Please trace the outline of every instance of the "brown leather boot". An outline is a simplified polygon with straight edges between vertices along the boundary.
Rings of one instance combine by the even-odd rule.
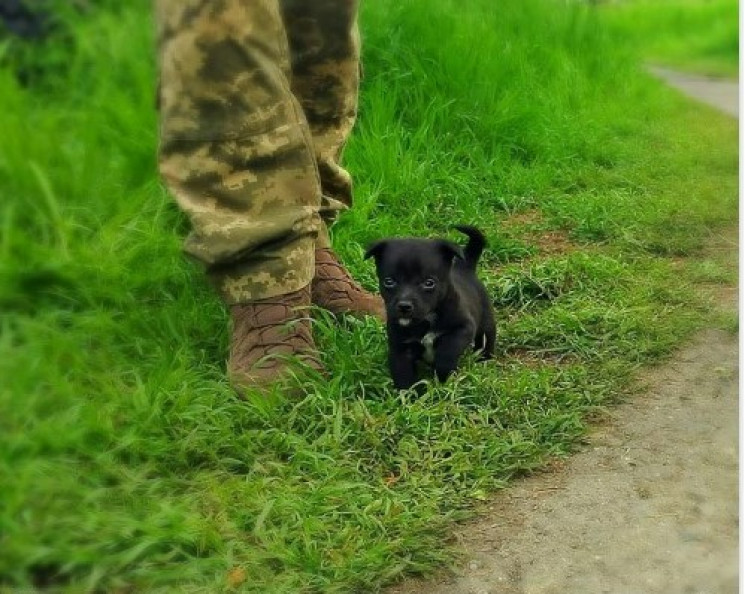
[[[328,249],[316,249],[315,254],[315,275],[311,284],[313,304],[328,310],[334,314],[349,314],[359,316],[372,315],[385,322],[385,308],[381,297],[367,292],[354,281],[332,250]]]
[[[238,390],[263,388],[292,375],[292,363],[300,362],[317,371],[324,370],[316,357],[316,349],[312,336],[309,317],[310,295],[310,285],[298,291],[271,298],[231,306],[232,330],[228,375],[231,384]]]

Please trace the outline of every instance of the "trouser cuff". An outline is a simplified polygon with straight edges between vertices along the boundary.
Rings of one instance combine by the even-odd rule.
[[[289,245],[270,250],[262,250],[261,255],[226,269],[208,271],[208,275],[218,293],[226,304],[233,305],[274,297],[297,291],[308,285],[313,279],[315,267],[315,252],[317,241],[316,236],[306,236]]]

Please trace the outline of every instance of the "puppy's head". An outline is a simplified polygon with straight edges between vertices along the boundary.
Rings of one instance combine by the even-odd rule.
[[[454,243],[443,240],[409,239],[385,239],[371,245],[365,255],[366,259],[371,257],[375,259],[381,294],[385,302],[389,322],[402,327],[407,327],[413,323],[428,319],[447,294],[451,283],[450,274],[454,258],[463,258],[462,249]]]

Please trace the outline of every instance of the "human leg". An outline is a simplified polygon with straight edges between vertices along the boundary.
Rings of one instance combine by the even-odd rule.
[[[357,22],[358,0],[281,0],[281,8],[288,35],[292,75],[291,79],[292,89],[299,101],[308,121],[322,188],[320,212],[326,226],[330,226],[339,212],[352,205],[352,178],[341,165],[343,149],[355,122],[357,113],[360,65],[360,43]],[[316,245],[315,274],[312,285],[312,302],[335,313],[373,314],[380,318],[385,317],[381,298],[365,291],[354,281],[332,250],[326,233],[322,232]]]
[[[310,304],[309,284],[315,271],[314,253],[316,240],[323,227],[319,213],[321,192],[310,133],[301,109],[291,91],[289,51],[277,0],[225,0],[219,4],[207,0],[156,0],[160,73],[160,172],[178,204],[189,217],[193,228],[185,244],[185,251],[203,263],[211,280],[230,309],[233,325],[229,371],[235,383],[260,384],[275,378],[284,368],[277,358],[298,353],[310,354],[314,349],[305,310]]]

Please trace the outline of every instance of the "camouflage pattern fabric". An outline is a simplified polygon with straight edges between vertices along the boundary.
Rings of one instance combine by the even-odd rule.
[[[167,186],[193,225],[183,249],[203,263],[226,304],[236,304],[293,292],[307,285],[314,275],[314,249],[329,246],[327,227],[341,209],[351,206],[351,177],[340,165],[341,152],[356,118],[359,75],[359,40],[356,23],[357,1],[349,0],[155,0],[160,70],[160,172]]]

